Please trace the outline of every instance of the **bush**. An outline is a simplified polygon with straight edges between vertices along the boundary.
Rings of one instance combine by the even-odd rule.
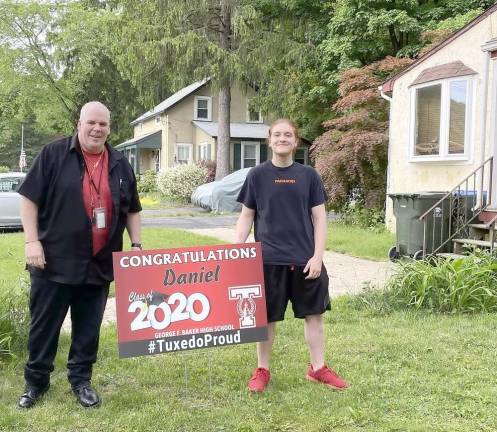
[[[311,157],[322,178],[328,197],[328,205],[337,210],[345,204],[354,189],[359,189],[368,208],[383,209],[386,195],[386,179],[388,135],[388,104],[379,94],[378,87],[397,72],[412,63],[413,59],[389,57],[359,68],[349,68],[341,70],[339,78],[339,97],[329,111],[330,119],[321,124],[327,130],[315,139],[311,152]]]
[[[447,259],[439,257],[423,261],[406,260],[399,263],[397,269],[387,282],[385,289],[378,298],[378,293],[369,292],[364,294],[362,299],[363,303],[381,305],[382,309],[423,309],[436,312],[449,313],[497,312],[497,262],[495,256],[487,252],[478,252],[465,258]]]
[[[349,225],[357,226],[377,232],[381,232],[385,230],[384,219],[384,211],[373,208],[366,208],[363,199],[357,195],[355,198],[349,200],[346,205],[343,206],[340,212],[340,217],[339,222]]]
[[[0,290],[0,365],[5,358],[14,357],[18,354],[24,353],[26,349],[29,325],[30,321],[29,308],[29,283],[27,278],[21,278],[19,286],[5,290]]]
[[[6,173],[10,171],[10,168],[8,166],[0,165],[0,173]]]
[[[157,173],[153,170],[148,170],[140,175],[137,185],[138,192],[141,194],[157,192]]]
[[[202,167],[206,167],[208,171],[208,173],[206,183],[207,183],[211,182],[215,180],[216,170],[217,165],[215,161],[209,160],[205,161],[201,161],[197,164]]]
[[[196,164],[189,164],[185,165],[179,165],[160,172],[158,175],[157,185],[159,190],[165,197],[182,202],[190,202],[191,195],[195,188],[207,181],[208,171],[206,167],[203,167]]]

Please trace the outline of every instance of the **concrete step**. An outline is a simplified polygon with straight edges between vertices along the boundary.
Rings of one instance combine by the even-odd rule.
[[[481,240],[467,239],[461,238],[463,239],[453,239],[452,241],[455,243],[478,246],[490,248],[492,244],[488,241]],[[497,247],[497,243],[494,242],[494,248]]]
[[[476,224],[476,223],[474,224],[469,224],[469,227],[482,230],[487,230],[487,232],[490,228],[487,224],[481,223]]]

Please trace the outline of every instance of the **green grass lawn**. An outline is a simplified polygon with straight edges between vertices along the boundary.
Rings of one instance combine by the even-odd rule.
[[[24,253],[24,233],[0,233],[0,293],[11,287],[18,286],[21,282],[21,278],[27,278],[27,272],[23,270],[25,266]]]
[[[153,193],[141,194],[140,197],[141,204],[143,209],[165,209],[183,207],[187,208],[192,206],[191,204],[187,203],[180,202],[169,199],[160,194],[159,192]]]
[[[251,344],[209,350],[118,360],[115,329],[111,326],[103,329],[99,361],[94,370],[94,383],[103,397],[103,406],[97,410],[85,410],[77,406],[66,381],[65,364],[70,337],[66,333],[62,336],[51,390],[31,412],[20,412],[14,408],[23,383],[21,364],[2,371],[0,386],[0,431],[7,431],[275,431],[451,431],[494,431],[497,423],[497,387],[495,381],[497,315],[451,316],[397,312],[384,316],[353,308],[343,298],[335,302],[332,312],[326,315],[327,347],[331,365],[351,383],[349,390],[339,393],[304,380],[308,358],[303,337],[302,321],[289,318],[279,325],[271,367],[273,379],[266,394],[250,395],[246,389],[246,382],[255,363],[255,347]]]
[[[279,325],[271,367],[273,380],[266,394],[252,396],[246,389],[246,382],[255,364],[254,344],[122,360],[118,359],[116,333],[113,325],[103,328],[99,356],[93,381],[104,400],[102,409],[86,411],[77,405],[67,383],[65,366],[70,338],[68,333],[62,334],[50,391],[33,411],[21,412],[14,408],[23,386],[23,355],[0,370],[0,431],[140,431],[317,431],[420,431],[494,431],[497,423],[497,389],[495,373],[497,314],[447,315],[398,311],[386,314],[358,308],[357,303],[343,298],[334,301],[332,312],[326,315],[327,347],[330,364],[351,383],[351,388],[341,394],[304,380],[308,357],[303,336],[302,321],[289,318]],[[0,289],[16,284],[23,273],[23,234],[0,234]],[[148,249],[222,243],[216,239],[199,236],[183,231],[147,227],[143,232],[143,243]],[[347,253],[358,255],[355,251],[366,252],[366,243],[373,243],[374,233],[331,224],[329,241],[349,242]],[[374,255],[381,256],[378,248]]]
[[[326,245],[327,250],[376,261],[384,261],[388,260],[388,251],[395,243],[395,236],[388,231],[376,232],[355,226],[338,223],[328,223],[328,233]]]

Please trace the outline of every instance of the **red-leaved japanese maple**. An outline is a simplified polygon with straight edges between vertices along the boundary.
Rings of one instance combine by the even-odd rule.
[[[322,124],[328,130],[315,140],[311,148],[311,157],[323,180],[329,199],[328,203],[332,208],[339,209],[345,204],[352,193],[359,193],[367,209],[382,209],[385,201],[388,134],[388,104],[380,95],[378,87],[390,77],[411,63],[412,59],[404,58],[387,57],[382,60],[361,68],[354,68],[343,71],[340,77],[339,98],[332,107],[332,118]]]

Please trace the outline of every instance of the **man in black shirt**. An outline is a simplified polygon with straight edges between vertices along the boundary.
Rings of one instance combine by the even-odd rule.
[[[113,279],[112,252],[122,250],[123,230],[127,229],[134,249],[141,250],[140,237],[140,206],[133,169],[125,158],[106,143],[110,130],[110,111],[100,102],[89,102],[82,107],[76,135],[47,144],[36,159],[19,191],[21,195],[21,213],[25,236],[25,256],[31,279],[30,305],[31,321],[28,344],[29,356],[25,369],[26,388],[18,403],[19,408],[31,408],[48,389],[61,327],[69,308],[71,309],[72,339],[67,365],[69,381],[79,403],[85,407],[98,407],[102,401],[91,385],[92,367],[97,357],[99,334],[110,283]]]

